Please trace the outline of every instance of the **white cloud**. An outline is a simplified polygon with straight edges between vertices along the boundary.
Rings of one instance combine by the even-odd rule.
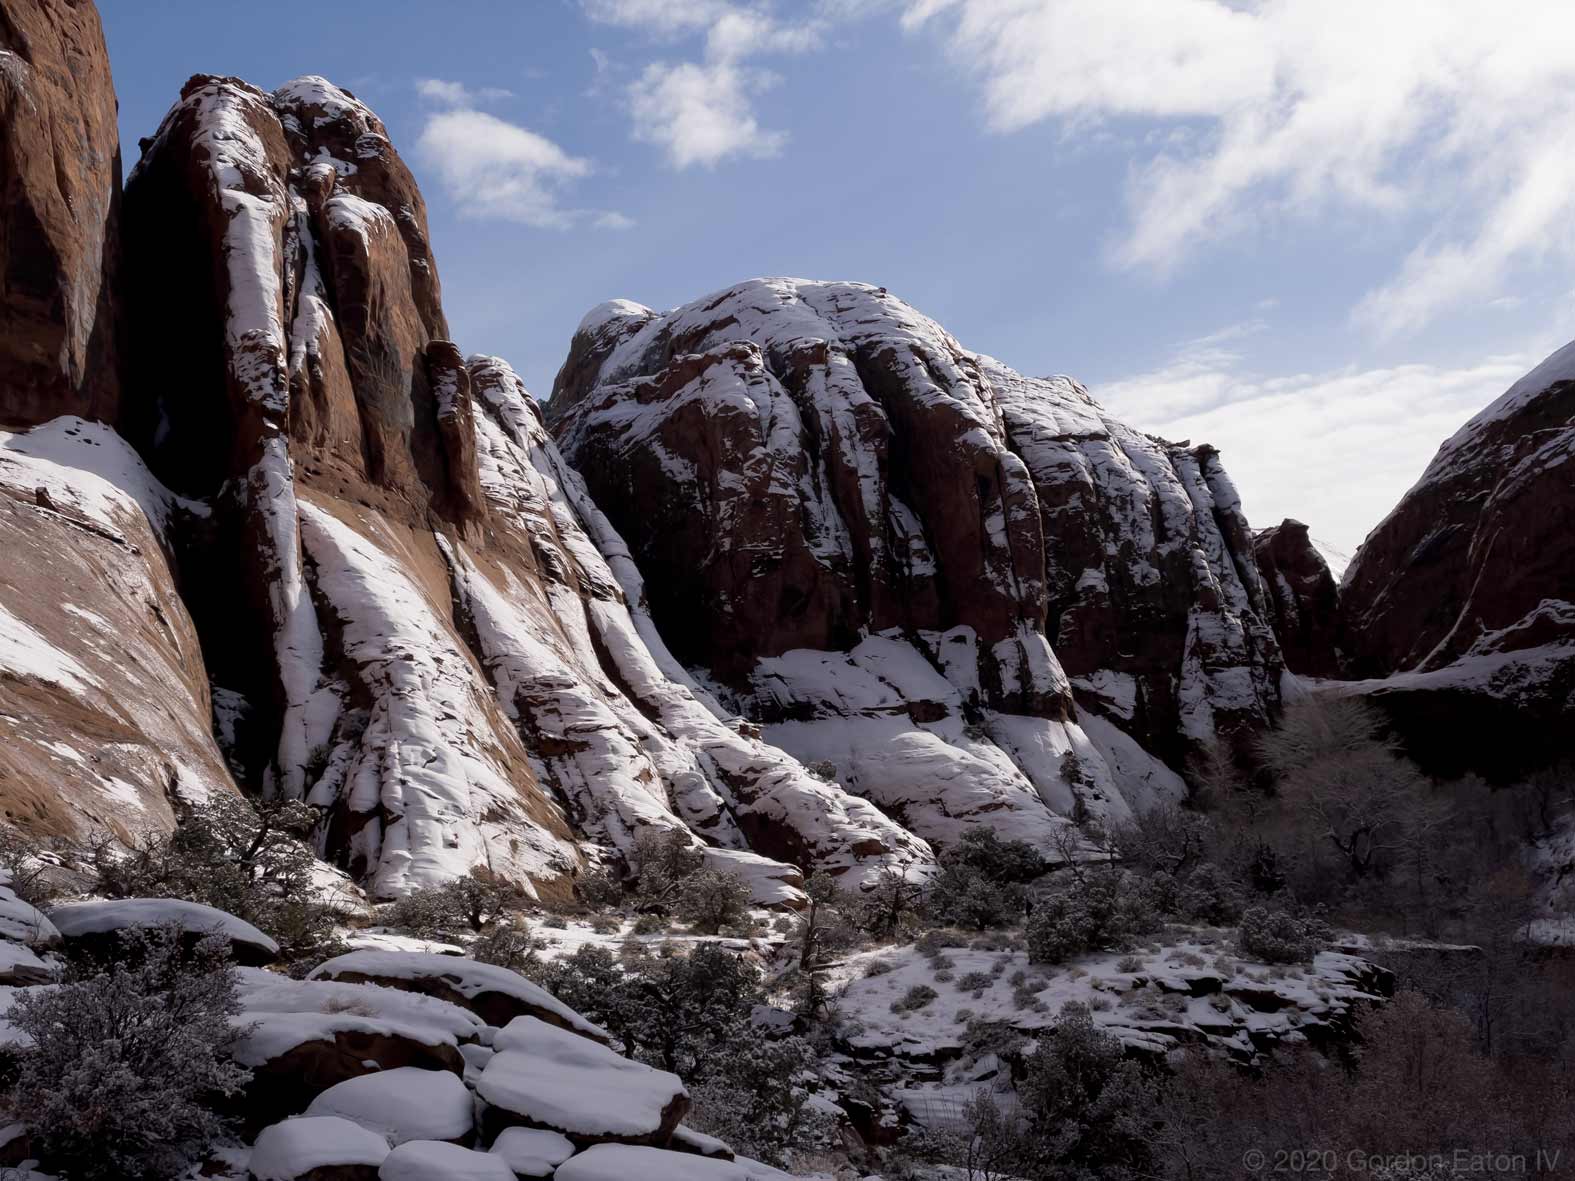
[[[1135,166],[1128,186],[1132,223],[1115,256],[1124,265],[1168,272],[1207,242],[1252,229],[1265,220],[1312,216],[1339,206],[1390,215],[1424,215],[1430,228],[1392,279],[1370,293],[1353,312],[1359,322],[1384,335],[1417,328],[1445,309],[1497,294],[1519,267],[1550,255],[1575,258],[1575,158],[1575,7],[1562,0],[1006,0],[906,0],[904,22],[910,27],[948,21],[949,45],[980,81],[989,124],[1006,133],[1048,119],[1075,133],[1101,121],[1124,118],[1168,121],[1195,134],[1153,142],[1150,155]]]
[[[1155,371],[1090,388],[1093,396],[1134,427],[1171,439],[1213,443],[1240,491],[1249,520],[1260,529],[1290,516],[1310,524],[1312,535],[1348,556],[1420,475],[1442,442],[1532,367],[1550,350],[1540,342],[1517,352],[1458,367],[1416,363],[1386,367],[1271,376],[1256,372],[1230,343],[1244,334],[1228,331],[1185,344],[1169,362]]]
[[[633,223],[622,214],[567,208],[558,201],[565,186],[592,174],[590,161],[569,154],[546,137],[483,112],[470,109],[453,109],[431,114],[417,142],[421,158],[435,170],[446,192],[464,215],[512,220],[538,228],[564,229],[587,222],[602,228],[626,228]]]
[[[474,107],[481,104],[513,97],[513,92],[502,88],[488,87],[473,91],[460,82],[441,79],[424,78],[416,80],[416,88],[421,97],[436,105],[456,107]]]
[[[734,154],[768,158],[778,153],[786,139],[785,133],[762,128],[753,112],[750,95],[769,84],[769,76],[726,61],[699,63],[651,63],[628,91],[635,138],[663,147],[673,167],[681,169],[696,164],[711,166]]]
[[[797,21],[782,21],[768,3],[743,4],[725,0],[580,0],[590,19],[642,31],[665,40],[705,37],[700,61],[654,61],[647,64],[625,93],[636,139],[662,147],[672,167],[713,166],[730,157],[769,157],[778,154],[787,138],[786,132],[763,127],[754,109],[754,97],[776,83],[776,76],[747,62],[762,55],[804,52],[819,46],[826,23],[817,14]]]

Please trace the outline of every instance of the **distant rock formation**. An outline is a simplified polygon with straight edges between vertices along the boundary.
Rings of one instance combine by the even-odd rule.
[[[1341,591],[1341,643],[1351,673],[1372,679],[1369,689],[1398,722],[1413,753],[1434,770],[1445,774],[1468,767],[1503,778],[1571,752],[1575,739],[1575,522],[1575,343],[1555,352],[1447,440],[1416,484],[1364,542],[1345,575]]]
[[[1339,589],[1324,558],[1310,539],[1308,525],[1288,518],[1279,525],[1259,531],[1254,538],[1254,552],[1271,619],[1288,669],[1295,674],[1319,678],[1337,677],[1342,673],[1338,647]]]
[[[1238,499],[1211,449],[1166,445],[1114,422],[1073,381],[1027,379],[962,347],[934,322],[879,288],[771,278],[742,284],[662,315],[621,300],[594,310],[581,325],[547,408],[554,432],[645,573],[654,618],[682,661],[705,670],[769,738],[805,760],[829,763],[843,780],[928,839],[949,840],[960,817],[1049,840],[1057,817],[1120,819],[1130,808],[1181,792],[1175,771],[1197,745],[1266,719],[1277,705],[1279,660]]]

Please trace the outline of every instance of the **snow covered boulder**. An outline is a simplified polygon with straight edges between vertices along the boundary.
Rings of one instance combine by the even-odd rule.
[[[383,1137],[346,1119],[330,1116],[308,1116],[284,1121],[266,1128],[257,1138],[248,1165],[251,1181],[376,1181],[379,1167],[389,1154],[389,1145]]]
[[[310,978],[354,982],[368,982],[438,998],[465,1007],[490,1025],[504,1027],[518,1017],[531,1017],[605,1044],[609,1034],[535,984],[507,968],[452,956],[401,952],[357,951],[330,960],[315,969]]]
[[[681,1124],[674,1132],[669,1146],[672,1150],[715,1159],[730,1161],[735,1158],[735,1154],[730,1146],[720,1139],[694,1130]]]
[[[302,1111],[314,1097],[344,1081],[374,1072],[409,1067],[462,1074],[465,1065],[458,1046],[482,1036],[486,1027],[469,1011],[440,1000],[368,984],[297,981],[258,969],[239,969],[242,1011],[235,1023],[245,1031],[232,1050],[236,1060],[254,1070],[253,1080],[236,1106],[253,1128]]]
[[[48,948],[56,946],[61,942],[61,933],[43,912],[18,897],[9,885],[9,875],[0,870],[0,938],[35,948]]]
[[[554,1176],[555,1181],[628,1181],[637,1177],[641,1181],[775,1181],[790,1176],[772,1167],[750,1160],[719,1160],[647,1147],[607,1144],[591,1148],[572,1158],[558,1169]]]
[[[253,966],[269,963],[278,958],[279,946],[273,939],[252,925],[223,911],[197,903],[173,899],[121,899],[71,903],[50,909],[48,917],[68,944],[110,951],[120,934],[132,928],[177,924],[195,940],[217,931],[230,941],[232,953],[238,963]]]
[[[501,1156],[472,1150],[444,1142],[434,1141],[411,1141],[394,1148],[385,1160],[378,1175],[381,1181],[516,1181],[515,1175]]]
[[[496,1054],[487,1064],[476,1083],[477,1093],[488,1105],[482,1119],[491,1133],[513,1125],[555,1129],[581,1145],[608,1142],[665,1145],[690,1105],[688,1094],[678,1076],[624,1058],[610,1049],[531,1017],[520,1017],[495,1036]]]
[[[437,1140],[468,1145],[473,1135],[473,1103],[471,1095],[459,1077],[449,1071],[405,1067],[368,1074],[339,1083],[317,1096],[307,1109],[307,1116],[341,1116],[384,1136],[395,1145],[414,1140]]]
[[[25,986],[50,983],[56,979],[57,974],[54,967],[39,956],[33,949],[21,944],[0,941],[0,986]]]
[[[494,1141],[491,1151],[502,1158],[516,1176],[523,1178],[552,1178],[555,1169],[574,1154],[576,1146],[563,1135],[553,1131],[515,1126],[504,1129]]]

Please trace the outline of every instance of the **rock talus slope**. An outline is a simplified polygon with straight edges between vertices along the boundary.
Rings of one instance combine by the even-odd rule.
[[[1028,379],[964,349],[937,325],[880,288],[772,278],[745,283],[662,315],[621,300],[597,308],[582,322],[547,409],[556,438],[644,572],[652,614],[679,660],[700,670],[778,746],[831,772],[925,838],[952,840],[959,822],[984,823],[1050,847],[1068,818],[1112,820],[1182,789],[1175,774],[1192,745],[1264,720],[1277,705],[1279,659],[1238,498],[1212,450],[1167,444],[1114,422],[1073,381]]]

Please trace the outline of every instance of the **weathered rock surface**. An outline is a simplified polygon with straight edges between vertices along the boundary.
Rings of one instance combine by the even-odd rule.
[[[1468,767],[1502,778],[1568,754],[1575,715],[1575,563],[1569,542],[1575,531],[1575,355],[1574,343],[1558,350],[1445,442],[1418,482],[1366,540],[1346,573],[1341,590],[1342,644],[1351,672],[1375,679],[1342,688],[1367,694],[1391,715],[1413,754],[1429,769],[1450,775]]]
[[[1288,670],[1310,677],[1337,677],[1342,672],[1339,650],[1339,589],[1326,562],[1310,539],[1307,525],[1288,518],[1279,525],[1261,530],[1254,536],[1253,547],[1268,612]]]
[[[0,425],[33,425],[67,413],[108,421],[115,417],[119,397],[117,279],[121,171],[117,106],[99,15],[93,4],[70,0],[5,0],[0,5],[0,329]]]
[[[930,840],[954,840],[958,823],[990,823],[1050,847],[1069,816],[1115,819],[1181,788],[1146,748],[1179,767],[1192,745],[1264,720],[1277,704],[1279,659],[1238,499],[1212,451],[1155,441],[1109,419],[1075,382],[1025,379],[990,359],[968,352],[933,322],[878,288],[771,278],[742,284],[663,315],[620,300],[595,309],[581,324],[547,410],[555,435],[644,574],[653,615],[676,656],[715,680],[727,702],[766,727],[766,737],[807,763],[828,764],[839,780]],[[1094,735],[1080,727],[1076,703],[1110,724]]]

